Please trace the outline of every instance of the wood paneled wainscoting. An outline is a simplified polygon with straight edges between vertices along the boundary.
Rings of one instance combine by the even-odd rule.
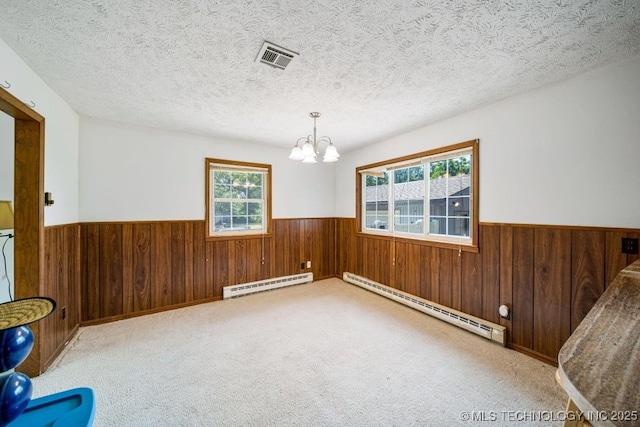
[[[639,257],[621,253],[621,237],[638,237],[640,230],[625,230],[579,227],[507,225],[503,224],[480,224],[479,253],[431,247],[412,240],[386,238],[358,233],[356,220],[352,218],[339,218],[337,224],[338,275],[348,271],[403,291],[502,325],[507,328],[507,340],[510,347],[550,363],[557,364],[557,355],[561,347],[619,271]],[[512,310],[510,319],[501,319],[498,314],[498,306],[507,304]]]
[[[81,224],[82,306],[81,320],[84,325],[120,319],[220,299],[225,286],[311,271],[315,280],[336,276],[336,218],[319,218],[314,219],[273,219],[274,229],[270,237],[210,241],[205,240],[205,221],[126,222],[118,223],[85,223]],[[306,261],[311,261],[311,269],[306,268]]]

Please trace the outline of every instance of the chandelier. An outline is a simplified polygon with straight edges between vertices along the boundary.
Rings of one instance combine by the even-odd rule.
[[[302,160],[303,163],[316,163],[316,159],[319,152],[319,143],[324,142],[329,143],[323,157],[323,162],[334,162],[338,160],[339,155],[335,147],[328,136],[323,136],[316,140],[316,119],[322,115],[318,112],[312,112],[308,115],[313,118],[314,122],[313,135],[313,139],[311,139],[311,135],[299,138],[288,157],[293,160]]]

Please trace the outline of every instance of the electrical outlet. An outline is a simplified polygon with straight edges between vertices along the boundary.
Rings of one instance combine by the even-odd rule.
[[[312,261],[308,260],[306,266],[309,270],[311,267],[311,262]]]
[[[301,270],[305,269],[305,264],[303,261],[301,264]]]
[[[622,238],[622,253],[629,254],[637,254],[639,253],[638,242],[638,238]]]

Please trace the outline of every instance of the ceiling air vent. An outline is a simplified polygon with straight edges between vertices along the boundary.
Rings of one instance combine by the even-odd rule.
[[[297,53],[265,41],[256,59],[255,60],[280,69],[284,69],[288,66],[292,59],[300,55]]]

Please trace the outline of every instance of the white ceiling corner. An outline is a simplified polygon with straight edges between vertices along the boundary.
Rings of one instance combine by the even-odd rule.
[[[85,0],[0,0],[0,37],[80,115],[235,140],[245,140],[287,148],[312,130],[311,111],[320,111],[318,134],[330,136],[342,153],[543,85],[563,80],[590,70],[640,53],[640,2],[636,0],[413,0],[318,0],[311,2],[299,0],[264,1],[246,0]],[[275,69],[254,60],[265,40],[300,54],[285,70]]]

